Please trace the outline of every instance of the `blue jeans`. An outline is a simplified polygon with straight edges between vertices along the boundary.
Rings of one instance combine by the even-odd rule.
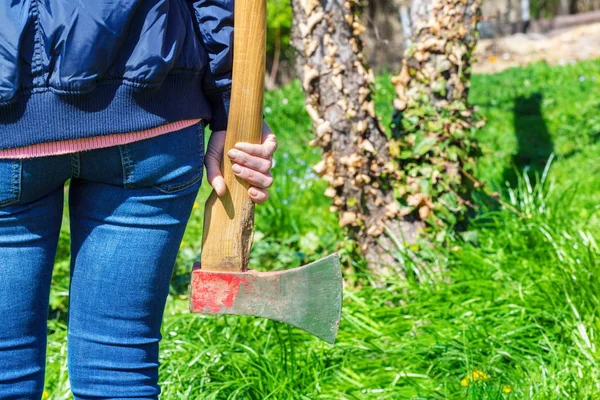
[[[68,332],[68,362],[71,387],[75,399],[156,399],[160,391],[158,384],[158,357],[161,323],[175,259],[202,180],[204,147],[204,124],[199,124],[187,129],[130,144],[72,154],[21,160],[0,160],[0,399],[40,399],[43,391],[50,284],[63,212],[65,182],[70,178],[69,201],[71,244],[71,269]]]

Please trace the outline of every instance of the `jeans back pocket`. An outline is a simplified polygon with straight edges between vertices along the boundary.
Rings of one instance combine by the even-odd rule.
[[[15,159],[0,159],[0,207],[6,206],[20,201],[21,183],[21,168],[22,164],[21,160]]]
[[[176,132],[165,134],[152,138],[120,146],[121,157],[123,166],[124,186],[131,189],[153,187],[164,193],[171,193],[183,190],[199,182],[203,178],[204,156],[204,122],[193,125]]]

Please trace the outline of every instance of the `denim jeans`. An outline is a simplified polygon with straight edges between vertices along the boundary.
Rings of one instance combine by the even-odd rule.
[[[75,399],[156,399],[160,391],[158,384],[158,357],[161,323],[175,259],[202,180],[204,147],[204,124],[200,124],[180,131],[124,145],[72,154],[20,160],[0,160],[0,399],[40,399],[43,391],[50,284],[63,213],[65,182],[70,179],[68,194],[71,240],[71,259],[68,334],[68,362],[71,387]]]

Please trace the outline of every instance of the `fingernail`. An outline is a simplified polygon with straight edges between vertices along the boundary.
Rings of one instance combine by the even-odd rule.
[[[258,194],[258,190],[254,189],[256,188],[252,188],[248,190],[250,191],[249,192],[250,196],[256,197]]]
[[[233,172],[236,174],[240,174],[242,171],[242,167],[236,164],[235,163],[232,167]]]
[[[239,156],[240,152],[234,149],[233,149],[228,152],[228,156],[233,160],[234,160]]]
[[[215,186],[214,188],[218,195],[221,196],[225,193],[226,188],[224,184],[220,184],[220,183],[216,185]]]

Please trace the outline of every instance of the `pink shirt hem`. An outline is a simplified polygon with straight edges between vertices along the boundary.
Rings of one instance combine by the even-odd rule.
[[[43,143],[17,148],[0,150],[0,159],[13,158],[19,159],[58,155],[109,147],[126,144],[181,130],[198,123],[200,119],[185,120],[167,124],[162,126],[142,131],[136,132],[98,136],[87,138],[69,140]]]

